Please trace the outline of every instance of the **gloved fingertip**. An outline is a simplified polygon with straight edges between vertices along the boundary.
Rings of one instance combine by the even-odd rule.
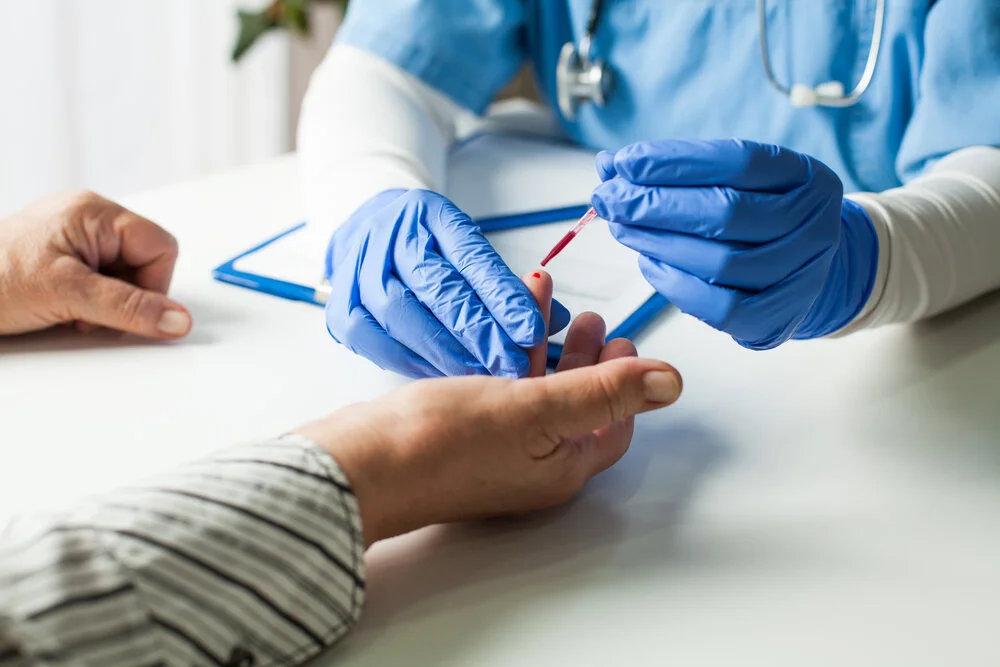
[[[555,335],[568,326],[571,320],[571,313],[562,303],[557,300],[553,299],[551,305],[549,327],[549,336]]]
[[[641,165],[645,162],[644,158],[648,150],[648,146],[644,141],[627,146],[615,153],[612,168],[617,176],[629,181],[634,181],[637,167],[641,169]]]
[[[614,164],[615,152],[605,150],[598,153],[595,159],[595,166],[598,174],[602,182],[610,179],[617,175]]]
[[[591,206],[595,211],[599,217],[605,220],[610,220],[610,210],[604,199],[605,190],[607,189],[605,186],[607,182],[605,182],[595,188],[591,195],[590,202]]]

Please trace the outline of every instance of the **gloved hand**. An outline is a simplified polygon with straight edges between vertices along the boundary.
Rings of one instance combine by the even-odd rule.
[[[479,374],[513,377],[527,376],[529,368],[528,348],[539,345],[546,337],[546,324],[530,290],[514,275],[485,238],[476,224],[445,197],[426,190],[385,190],[358,209],[331,238],[325,268],[332,287],[326,306],[327,329],[335,340],[382,367],[414,378]],[[568,324],[569,314],[564,306],[554,304],[551,331],[555,332]]]
[[[877,267],[878,241],[870,219],[860,206],[843,198],[842,182],[827,166],[808,156],[776,146],[736,140],[704,141],[669,140],[631,144],[616,153],[602,152],[596,162],[603,183],[593,191],[592,204],[599,215],[610,222],[610,230],[617,240],[640,253],[640,269],[647,280],[680,309],[729,334],[743,346],[754,349],[770,349],[791,338],[815,338],[840,329],[855,317],[869,297]]]

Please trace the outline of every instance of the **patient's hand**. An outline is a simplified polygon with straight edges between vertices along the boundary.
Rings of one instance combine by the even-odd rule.
[[[590,478],[618,461],[631,443],[634,415],[667,406],[676,400],[682,388],[678,372],[665,362],[637,358],[633,344],[621,339],[604,344],[604,321],[592,313],[579,316],[570,329],[557,373],[544,377],[545,348],[532,350],[532,378],[517,380],[478,376],[417,381],[374,402],[349,407],[298,430],[333,454],[347,475],[359,500],[366,544],[432,524],[489,516],[520,513],[551,507],[569,500]],[[547,274],[537,273],[524,279],[547,315],[553,285]]]
[[[175,239],[159,226],[94,193],[80,192],[49,197],[0,222],[0,334],[24,333],[74,321],[80,329],[100,325],[152,338],[178,338],[190,331],[191,319],[186,309],[166,297],[178,251]]]

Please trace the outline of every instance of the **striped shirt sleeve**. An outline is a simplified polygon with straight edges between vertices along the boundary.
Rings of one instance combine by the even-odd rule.
[[[311,658],[342,637],[359,617],[364,597],[363,539],[357,502],[342,471],[330,456],[299,435],[240,446],[136,485],[88,501],[57,515],[17,520],[0,540],[0,667],[39,665],[163,666],[218,665],[249,667],[297,665]]]

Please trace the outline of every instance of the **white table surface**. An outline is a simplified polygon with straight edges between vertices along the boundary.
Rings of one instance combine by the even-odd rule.
[[[531,518],[430,529],[380,545],[370,553],[368,609],[353,635],[319,663],[356,666],[553,665],[982,666],[1000,666],[1000,297],[989,298],[917,327],[893,327],[840,340],[790,344],[768,353],[749,352],[688,317],[670,314],[639,341],[640,352],[672,361],[685,375],[685,396],[674,408],[640,419],[632,451],[566,508]],[[196,325],[188,340],[173,344],[49,333],[0,341],[0,505],[5,513],[48,507],[238,440],[282,430],[350,402],[379,395],[400,382],[329,341],[320,309],[212,282],[209,271],[219,261],[299,219],[295,159],[282,160],[132,197],[124,202],[176,233],[182,252],[172,294],[192,310]]]

